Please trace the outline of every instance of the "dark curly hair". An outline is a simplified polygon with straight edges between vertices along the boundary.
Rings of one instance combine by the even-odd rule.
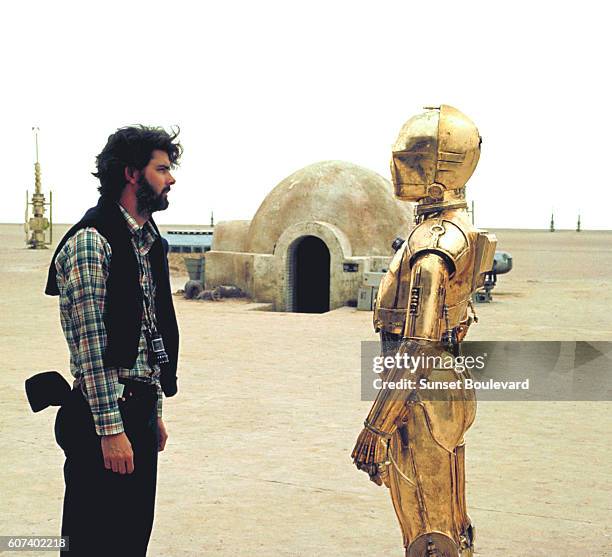
[[[115,201],[119,199],[126,184],[125,173],[125,168],[140,170],[144,169],[150,161],[154,150],[160,150],[167,153],[172,167],[177,165],[183,150],[181,144],[175,141],[180,131],[178,127],[171,130],[171,134],[160,127],[151,127],[139,125],[124,127],[119,129],[109,137],[107,143],[102,151],[96,158],[97,172],[91,173],[101,181],[98,190],[101,196]]]

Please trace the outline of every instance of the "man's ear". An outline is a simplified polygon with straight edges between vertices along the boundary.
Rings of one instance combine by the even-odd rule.
[[[124,170],[124,174],[126,181],[126,183],[135,185],[137,184],[140,177],[140,171],[131,167],[125,167]]]

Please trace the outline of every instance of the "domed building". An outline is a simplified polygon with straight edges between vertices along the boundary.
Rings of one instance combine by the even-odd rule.
[[[216,224],[211,251],[206,254],[206,289],[223,284],[236,285],[257,301],[272,303],[276,311],[321,312],[356,303],[359,287],[363,285],[364,273],[385,270],[393,254],[391,244],[398,235],[406,238],[413,225],[412,205],[395,199],[390,182],[371,170],[347,162],[327,161],[307,166],[284,179],[267,196],[251,221],[227,221]]]

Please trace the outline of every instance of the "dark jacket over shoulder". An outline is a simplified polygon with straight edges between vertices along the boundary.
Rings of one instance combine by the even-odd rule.
[[[50,264],[45,292],[49,295],[59,295],[55,262],[58,254],[68,239],[80,229],[93,227],[110,243],[112,253],[108,277],[104,320],[107,336],[107,342],[103,363],[107,367],[120,367],[131,369],[136,363],[142,320],[143,296],[139,281],[139,269],[126,220],[116,202],[100,198],[97,205],[89,209],[80,221],[69,230],[59,243]],[[161,384],[164,394],[169,397],[177,393],[177,381],[176,374],[178,358],[179,333],[172,299],[167,256],[168,244],[161,236],[154,220],[149,219],[158,236],[149,253],[149,257],[153,278],[156,284],[155,301],[157,328],[163,339],[170,362],[161,366]]]

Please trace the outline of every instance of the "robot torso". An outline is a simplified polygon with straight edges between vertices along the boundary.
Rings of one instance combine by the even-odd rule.
[[[378,291],[374,316],[374,330],[405,336],[406,322],[418,301],[413,270],[415,260],[426,254],[434,254],[440,257],[449,274],[448,282],[435,307],[419,309],[432,312],[438,324],[433,328],[440,341],[443,335],[453,330],[460,340],[464,337],[471,320],[468,314],[472,293],[483,285],[484,274],[491,269],[497,240],[494,235],[475,228],[469,221],[464,210],[446,210],[428,218],[417,225],[394,257]]]

